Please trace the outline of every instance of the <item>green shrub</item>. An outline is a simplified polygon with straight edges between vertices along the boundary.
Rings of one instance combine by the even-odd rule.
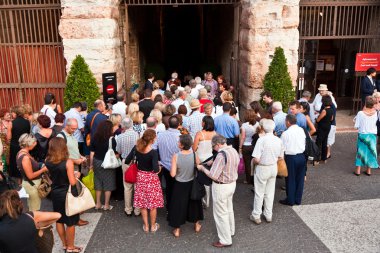
[[[87,102],[89,112],[93,109],[93,105],[96,100],[100,98],[100,94],[99,89],[96,83],[96,79],[86,63],[84,59],[81,55],[77,55],[72,64],[68,75],[66,81],[66,87],[65,91],[64,100],[66,110],[72,107],[75,102]]]
[[[290,76],[284,53],[284,51],[281,47],[277,47],[275,50],[274,56],[267,72],[264,79],[264,90],[269,91],[272,93],[274,101],[280,101],[282,104],[284,113],[288,111],[289,102],[295,99],[295,93]]]

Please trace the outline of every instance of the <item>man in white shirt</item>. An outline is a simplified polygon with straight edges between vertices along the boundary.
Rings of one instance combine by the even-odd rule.
[[[188,101],[186,101],[187,96],[187,92],[183,90],[180,90],[178,93],[178,98],[174,101],[171,103],[176,109],[176,114],[178,114],[178,109],[180,105],[185,105],[187,109],[187,115],[188,117],[191,111],[190,105]]]
[[[282,141],[272,133],[276,125],[273,120],[263,118],[260,122],[260,126],[265,130],[265,135],[259,138],[253,151],[252,156],[255,164],[257,164],[255,171],[254,178],[255,195],[252,214],[250,216],[250,220],[257,224],[261,224],[261,218],[263,202],[264,202],[264,217],[268,223],[272,221],[272,213],[277,171],[277,162],[279,158],[283,159],[284,151]]]
[[[125,93],[123,92],[121,92],[117,94],[117,103],[112,106],[112,109],[113,113],[117,113],[121,115],[121,116],[123,120],[126,116],[126,112],[127,106],[124,101],[125,99]]]
[[[289,114],[286,117],[286,124],[288,128],[285,132],[282,133],[281,138],[284,146],[285,156],[285,161],[287,166],[288,172],[288,176],[286,179],[286,188],[287,198],[279,201],[282,204],[291,206],[296,205],[300,205],[301,203],[303,191],[305,174],[306,172],[306,159],[304,154],[305,148],[306,136],[304,131],[301,127],[297,126],[297,119],[295,115]]]
[[[45,95],[44,102],[45,103],[44,105],[40,111],[42,114],[46,115],[50,118],[51,122],[50,127],[51,129],[55,124],[55,119],[56,113],[52,107],[56,102],[55,103],[55,98],[54,94],[50,93],[48,93]]]
[[[195,88],[199,90],[205,87],[202,85],[202,79],[198,76],[196,77],[194,78],[196,79],[194,79],[196,83],[196,87]]]
[[[197,84],[195,80],[193,79],[192,78],[189,82],[189,85],[191,89],[190,96],[194,98],[194,99],[198,99],[199,97],[199,89],[197,88]]]

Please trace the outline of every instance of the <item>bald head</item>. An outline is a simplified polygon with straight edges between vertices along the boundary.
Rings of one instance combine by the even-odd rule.
[[[154,129],[155,129],[158,123],[156,118],[152,116],[148,117],[146,121],[147,127],[147,128]]]

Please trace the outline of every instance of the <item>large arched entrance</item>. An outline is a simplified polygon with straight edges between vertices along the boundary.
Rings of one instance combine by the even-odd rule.
[[[209,2],[175,1],[140,1],[126,0],[122,5],[121,13],[123,24],[123,40],[125,60],[126,79],[128,84],[134,81],[143,81],[147,72],[154,72],[159,79],[167,80],[173,71],[177,71],[182,78],[189,73],[193,76],[202,76],[205,71],[212,71],[215,75],[224,74],[228,81],[234,84],[238,84],[238,41],[240,5],[234,0],[226,0]]]

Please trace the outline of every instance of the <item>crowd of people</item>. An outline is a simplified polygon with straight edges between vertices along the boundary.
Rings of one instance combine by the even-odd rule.
[[[337,103],[325,84],[319,85],[319,92],[311,102],[311,92],[303,91],[301,99],[290,102],[288,111],[284,112],[280,98],[275,98],[268,90],[261,93],[264,109],[258,101],[253,101],[239,118],[239,109],[234,101],[234,88],[220,75],[214,81],[212,73],[207,72],[202,80],[199,76],[182,83],[175,72],[167,83],[156,79],[151,72],[145,84],[131,95],[131,103],[126,105],[126,92],[118,92],[115,102],[99,100],[95,101],[93,110],[87,113],[87,103],[78,101],[64,113],[51,93],[45,94],[45,104],[39,113],[33,113],[29,105],[13,106],[10,111],[2,108],[0,116],[0,132],[4,172],[17,179],[29,196],[27,200],[28,214],[37,224],[39,220],[57,223],[57,230],[65,250],[69,252],[81,252],[81,248],[74,245],[75,227],[88,224],[77,215],[67,216],[65,212],[65,199],[69,186],[76,186],[76,180],[89,170],[94,172],[96,211],[112,211],[111,197],[125,202],[124,212],[127,217],[142,215],[142,231],[154,233],[161,229],[157,217],[157,209],[165,207],[169,226],[173,228],[172,234],[176,237],[181,236],[181,227],[187,222],[193,223],[195,233],[201,232],[204,209],[212,207],[219,240],[212,245],[219,248],[231,246],[235,230],[233,201],[240,162],[244,167],[243,183],[253,185],[254,198],[252,211],[248,218],[256,224],[260,224],[262,215],[268,223],[273,220],[273,206],[278,161],[284,159],[287,165],[286,198],[279,203],[292,206],[301,204],[308,158],[305,154],[306,136],[316,136],[316,141],[321,155],[311,163],[315,166],[327,162],[332,153],[331,148],[335,141]],[[371,173],[370,168],[377,168],[376,141],[379,92],[365,98],[365,108],[357,115],[355,126],[359,129],[358,150],[355,175],[360,175],[360,167],[367,166],[367,176]],[[15,250],[30,244],[16,245],[6,226],[14,226],[17,233],[32,234],[30,221],[22,212],[22,204],[15,191],[7,191],[0,196],[0,224],[7,224],[0,227],[0,250],[7,252],[37,252]],[[51,198],[54,213],[41,213],[41,198],[36,190],[44,174],[49,174],[52,181]],[[200,173],[213,182],[205,187],[204,198],[195,200],[190,197],[194,183]],[[122,167],[114,169],[103,169],[102,164],[110,147],[122,161]],[[136,162],[138,167],[136,184],[124,182],[124,176],[131,162]]]

